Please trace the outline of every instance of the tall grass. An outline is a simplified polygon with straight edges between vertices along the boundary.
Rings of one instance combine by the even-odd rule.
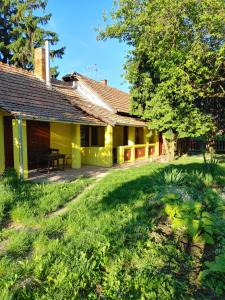
[[[181,164],[178,162],[173,165],[152,164],[130,170],[114,171],[95,185],[92,189],[87,189],[64,216],[49,218],[42,218],[49,210],[61,205],[56,194],[70,196],[77,182],[60,186],[44,186],[45,194],[34,186],[27,186],[30,197],[22,197],[21,206],[28,205],[25,210],[32,212],[28,220],[21,215],[20,220],[25,219],[26,223],[35,223],[40,226],[31,230],[27,228],[20,232],[3,229],[0,238],[8,240],[4,252],[0,252],[0,289],[5,296],[14,299],[173,299],[223,299],[225,295],[224,287],[223,250],[225,246],[224,200],[219,196],[225,185],[225,167],[217,165],[206,171],[203,164],[188,161]],[[10,210],[12,217],[19,206],[19,201]],[[54,195],[51,200],[56,204],[51,206],[50,195]],[[58,193],[53,192],[58,188]]]

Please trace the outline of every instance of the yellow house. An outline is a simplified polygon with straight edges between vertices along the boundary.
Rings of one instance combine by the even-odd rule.
[[[80,168],[84,165],[93,165],[109,167],[116,163],[124,163],[159,155],[159,139],[156,132],[150,138],[146,123],[130,114],[130,99],[128,94],[107,85],[107,80],[98,82],[76,73],[64,76],[62,80],[49,80],[47,69],[49,56],[42,47],[35,50],[35,72],[29,72],[0,62],[0,173],[9,168],[15,168],[19,175],[24,178],[28,178],[29,171],[37,168],[38,158],[51,151],[56,151],[68,166],[75,168]]]

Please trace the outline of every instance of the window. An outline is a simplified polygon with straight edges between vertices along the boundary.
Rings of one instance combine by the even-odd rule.
[[[135,128],[135,144],[143,144],[144,142],[144,133],[143,128]]]
[[[88,147],[89,145],[89,126],[81,126],[81,146],[84,147]]]
[[[91,146],[97,146],[99,145],[98,140],[98,127],[94,127],[96,126],[92,127],[91,128]]]
[[[98,146],[100,147],[104,147],[105,145],[105,127],[101,126],[102,127],[98,127]]]
[[[128,126],[124,126],[123,129],[124,127],[123,141],[123,145],[128,145]]]
[[[105,143],[104,141],[105,137],[105,127],[93,126],[81,126],[81,146],[84,147],[104,147]]]

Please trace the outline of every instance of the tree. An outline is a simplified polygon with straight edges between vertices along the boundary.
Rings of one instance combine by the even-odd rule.
[[[34,48],[43,46],[46,39],[50,41],[51,45],[56,45],[59,40],[58,35],[54,32],[43,29],[45,25],[47,25],[51,18],[51,14],[44,14],[48,0],[3,0],[0,4],[0,60],[6,63],[13,64],[28,70],[33,69]],[[51,57],[54,58],[56,57],[61,58],[64,53],[65,47],[64,47],[51,51]]]
[[[220,113],[224,116],[225,100],[225,73],[224,69],[225,45],[225,9],[224,0],[176,0],[117,0],[111,14],[111,22],[104,30],[100,31],[99,38],[104,40],[108,38],[115,38],[128,44],[130,48],[125,68],[127,78],[131,85],[131,93],[133,100],[133,113],[149,121],[149,127],[164,133],[166,140],[176,141],[177,138],[194,137],[209,133],[219,127]],[[222,113],[212,109],[215,104],[215,98],[219,105],[223,107]]]

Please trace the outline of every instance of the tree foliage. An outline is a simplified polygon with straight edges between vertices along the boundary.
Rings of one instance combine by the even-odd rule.
[[[115,38],[128,44],[130,48],[125,68],[126,72],[126,77],[131,85],[131,90],[133,101],[133,112],[138,115],[150,120],[149,127],[163,132],[168,136],[172,134],[180,138],[187,137],[193,137],[205,134],[214,128],[224,126],[225,116],[225,72],[224,68],[225,48],[225,5],[224,0],[176,0],[121,0],[115,2],[115,6],[111,14],[111,22],[100,32],[99,39]]]
[[[47,4],[48,0],[2,0],[0,3],[0,60],[6,63],[12,64],[27,69],[33,69],[33,60],[34,48],[43,46],[46,39],[50,41],[51,45],[55,46],[59,40],[58,35],[54,32],[44,29],[45,25],[47,25],[51,18],[51,14],[45,14]],[[57,57],[60,58],[63,56],[65,48],[64,47],[51,51],[51,58]]]

